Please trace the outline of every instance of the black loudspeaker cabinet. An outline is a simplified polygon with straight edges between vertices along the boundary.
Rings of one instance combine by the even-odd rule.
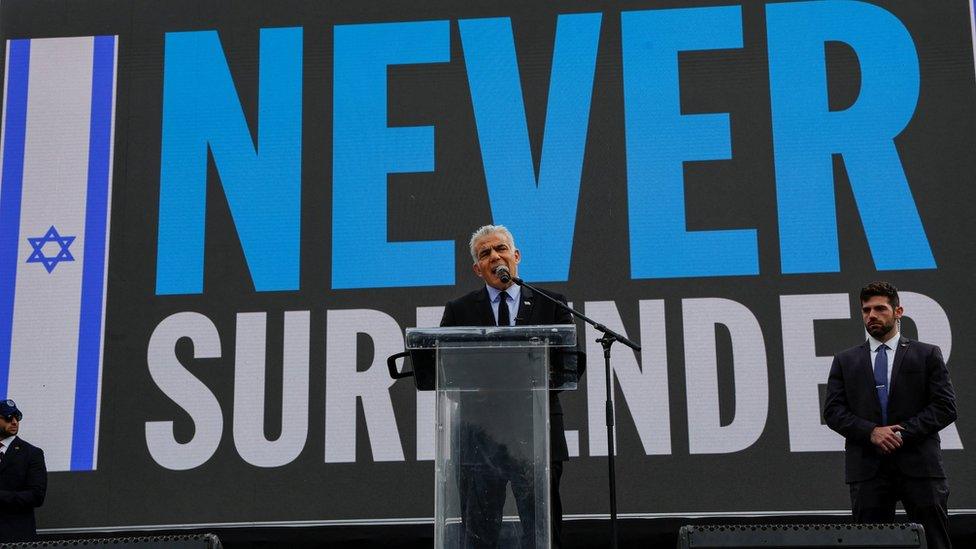
[[[926,543],[923,527],[917,524],[782,524],[738,525],[685,525],[679,531],[678,548],[685,549],[738,548],[805,548],[809,549],[824,548],[899,548],[926,549]]]
[[[100,549],[222,549],[221,542],[215,534],[189,534],[187,535],[172,535],[133,537],[122,537],[95,539],[72,539],[32,542],[8,543],[0,543],[0,549],[51,548]]]

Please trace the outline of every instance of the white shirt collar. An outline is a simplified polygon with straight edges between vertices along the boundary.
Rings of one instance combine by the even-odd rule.
[[[512,303],[518,303],[521,291],[521,287],[516,284],[512,284],[505,292],[508,294]],[[493,304],[497,302],[502,291],[492,286],[485,284],[488,291],[490,300]]]
[[[872,336],[869,336],[869,341],[870,349],[872,353],[876,352],[878,347],[883,343],[887,345],[890,350],[895,350],[898,344],[900,336],[900,332],[896,331],[893,337],[886,341],[882,342]]]
[[[16,435],[12,435],[0,440],[0,441],[3,445],[2,451],[5,452],[11,445],[16,437]]]

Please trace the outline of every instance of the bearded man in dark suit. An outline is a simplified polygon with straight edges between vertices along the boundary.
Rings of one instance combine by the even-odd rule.
[[[45,498],[47,483],[47,473],[42,450],[26,442],[18,436],[20,420],[24,417],[12,399],[0,401],[0,463],[0,542],[30,541],[36,538],[36,526],[34,508],[41,506]]]
[[[846,438],[846,481],[849,485],[854,519],[861,523],[894,523],[896,501],[901,501],[910,520],[924,525],[929,548],[950,548],[947,508],[948,486],[941,453],[939,431],[957,419],[953,388],[940,349],[936,346],[908,339],[899,334],[899,321],[903,313],[896,288],[885,282],[875,282],[864,287],[860,294],[862,318],[870,337],[866,342],[836,355],[829,374],[824,414],[827,425]]]
[[[485,286],[446,304],[440,326],[472,326],[573,324],[572,314],[529,289],[515,284],[510,280],[504,283],[498,271],[499,267],[505,267],[512,278],[517,276],[521,255],[509,230],[502,225],[486,225],[475,231],[470,242],[474,273],[485,282]],[[516,479],[496,478],[479,480],[479,485],[461,495],[465,526],[465,547],[495,547],[498,537],[507,481],[512,483],[513,493],[520,508],[530,502],[522,501],[528,490],[519,487]],[[564,430],[563,413],[556,391],[549,391],[550,432],[550,506],[552,547],[561,547],[562,508],[559,493],[559,485],[564,461],[569,457]],[[478,459],[495,460],[500,453],[483,447],[492,445],[476,439]],[[546,293],[565,304],[567,299],[557,293]],[[523,523],[523,528],[532,527]],[[494,457],[485,456],[493,453]]]

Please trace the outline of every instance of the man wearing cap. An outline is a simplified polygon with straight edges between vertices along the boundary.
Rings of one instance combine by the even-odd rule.
[[[29,541],[36,537],[36,527],[34,508],[40,506],[44,501],[47,483],[47,474],[43,451],[18,437],[19,425],[23,415],[13,400],[7,399],[0,402],[0,465],[0,542]]]

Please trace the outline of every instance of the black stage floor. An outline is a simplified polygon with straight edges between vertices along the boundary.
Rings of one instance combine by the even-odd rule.
[[[165,534],[216,533],[226,549],[288,548],[304,549],[319,548],[338,548],[427,549],[433,546],[433,525],[398,525],[392,526],[358,525],[353,526],[301,527],[258,527],[193,530],[113,533],[102,536],[87,535],[86,538],[100,537],[148,536]],[[774,517],[732,517],[625,519],[618,520],[619,534],[619,548],[624,549],[672,549],[676,547],[680,527],[687,524],[703,525],[712,524],[832,524],[849,522],[849,518],[842,516],[778,516]],[[564,522],[564,549],[597,549],[609,547],[609,520],[568,520]],[[955,514],[949,519],[954,545],[957,549],[976,548],[976,515]],[[63,539],[70,536],[42,536],[41,540]]]

